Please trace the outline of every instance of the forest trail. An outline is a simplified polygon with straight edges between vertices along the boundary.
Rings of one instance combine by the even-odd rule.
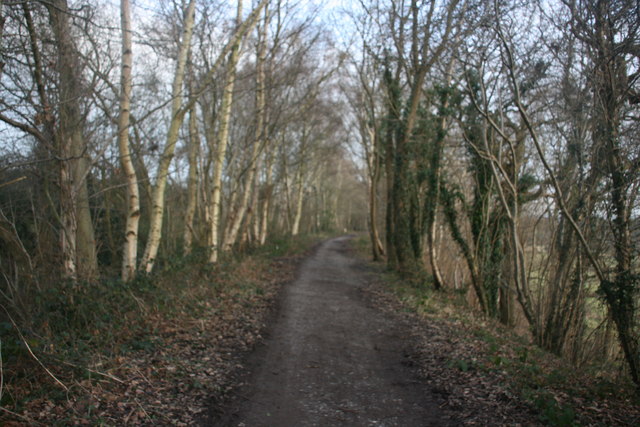
[[[327,425],[372,426],[441,426],[449,424],[442,416],[426,385],[419,381],[405,354],[410,347],[404,325],[395,318],[370,306],[363,292],[367,273],[348,250],[349,237],[339,237],[325,242],[301,265],[298,278],[285,289],[277,316],[263,348],[259,349],[251,361],[253,372],[246,384],[238,393],[237,404],[214,424],[229,426],[307,426]]]

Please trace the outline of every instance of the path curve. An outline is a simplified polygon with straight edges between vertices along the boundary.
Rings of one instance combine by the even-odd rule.
[[[371,307],[364,296],[363,288],[367,285],[367,273],[360,263],[351,256],[348,247],[350,237],[346,236],[325,241],[301,266],[298,278],[285,289],[279,313],[265,344],[254,360],[255,370],[247,385],[238,392],[241,402],[216,425],[253,426],[443,426],[449,423],[441,417],[427,386],[418,380],[405,353],[410,347],[407,328],[398,319]]]

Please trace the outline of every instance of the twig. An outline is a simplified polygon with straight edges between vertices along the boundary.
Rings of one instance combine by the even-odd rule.
[[[506,54],[505,64],[507,68],[508,75],[512,84],[514,92],[516,106],[521,117],[531,137],[541,162],[544,168],[547,172],[554,188],[557,202],[561,211],[576,234],[586,254],[588,259],[601,283],[606,282],[606,277],[600,263],[596,257],[587,241],[581,228],[577,223],[570,211],[566,205],[562,191],[554,173],[545,156],[540,144],[538,136],[526,109],[522,104],[520,90],[515,74],[513,54],[498,22],[497,33],[499,37]]]
[[[123,424],[126,425],[128,424],[131,417],[135,411],[136,410],[134,406],[125,418]]]
[[[106,377],[122,384],[126,384],[124,383],[126,382],[116,377],[111,374],[98,371],[91,369],[87,367],[78,365],[68,362],[62,360],[58,360],[62,363],[69,366],[81,369],[84,369],[92,373],[93,373]]]
[[[19,182],[27,178],[25,177],[27,176],[22,176],[20,177],[7,182],[0,184],[0,188]]]
[[[2,351],[2,342],[0,339],[0,402],[2,401],[3,389],[3,370]]]
[[[153,385],[147,377],[136,367],[137,368],[133,368],[148,384]]]
[[[17,417],[33,425],[35,425],[46,426],[46,425],[28,417],[17,413],[10,410],[2,406],[0,406],[0,410],[4,411],[9,414],[13,416]]]
[[[139,297],[135,296],[133,292],[129,289],[128,291],[131,297],[135,300],[143,314],[148,314],[148,310],[146,306],[142,300]]]
[[[139,400],[134,398],[134,400],[139,407],[144,413],[147,418],[150,419],[151,419],[151,416],[149,414],[140,403],[141,402],[137,401]]]

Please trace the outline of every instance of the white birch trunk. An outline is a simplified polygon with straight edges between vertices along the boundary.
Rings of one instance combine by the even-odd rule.
[[[121,88],[120,109],[118,123],[118,143],[121,166],[126,178],[127,190],[127,208],[121,277],[124,282],[129,281],[135,277],[137,258],[137,247],[140,210],[139,190],[136,173],[130,153],[129,142],[130,108],[130,102],[132,86],[132,38],[130,5],[129,0],[121,0],[122,55]]]
[[[259,218],[260,222],[259,241],[260,245],[265,245],[268,232],[269,216],[272,188],[273,164],[273,155],[271,152],[267,158],[267,162],[263,201]]]
[[[260,188],[259,185],[259,177],[257,172],[254,177],[252,196],[251,202],[247,212],[247,220],[245,223],[245,227],[248,239],[248,241],[252,241],[254,242],[258,240],[260,231],[260,225],[258,212]],[[259,159],[257,165],[257,170],[260,170],[262,166],[262,159]]]
[[[256,174],[259,153],[264,143],[265,119],[265,70],[264,64],[266,59],[267,49],[266,42],[269,19],[269,11],[265,7],[265,13],[264,24],[259,32],[258,53],[257,57],[256,92],[256,100],[257,120],[255,134],[248,172],[245,179],[245,190],[238,208],[233,216],[230,216],[231,223],[230,224],[222,246],[222,251],[227,251],[231,249],[235,243],[247,210],[254,185],[254,178]]]
[[[183,33],[177,61],[172,90],[172,108],[171,121],[167,136],[167,140],[159,163],[156,181],[152,196],[152,207],[149,237],[140,267],[145,272],[150,272],[153,268],[161,240],[165,200],[165,191],[169,167],[174,155],[175,148],[185,113],[182,108],[182,95],[186,64],[193,30],[196,0],[190,0],[185,16]]]
[[[217,147],[211,147],[214,149],[213,176],[211,184],[211,190],[212,192],[210,200],[211,206],[210,210],[211,216],[209,226],[209,237],[208,242],[210,247],[209,260],[210,263],[217,263],[219,252],[219,236],[222,186],[222,176],[228,141],[231,110],[236,74],[236,66],[239,56],[241,39],[237,38],[236,42],[232,48],[226,73],[226,78],[221,106],[219,127],[215,143]],[[239,0],[237,10],[237,24],[239,29],[242,13],[242,0]]]
[[[304,194],[303,175],[304,177],[302,163],[299,168],[298,175],[296,181],[296,186],[297,194],[296,199],[295,212],[291,232],[291,236],[297,236],[299,233],[299,228],[302,215],[303,201]]]

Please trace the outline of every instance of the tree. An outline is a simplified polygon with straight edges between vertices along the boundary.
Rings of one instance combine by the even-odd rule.
[[[256,6],[245,20],[239,23],[232,37],[223,47],[212,64],[204,71],[199,84],[188,99],[183,100],[183,87],[185,79],[186,62],[191,45],[195,16],[195,0],[191,0],[185,10],[182,34],[179,46],[172,88],[171,115],[169,127],[166,136],[166,141],[158,167],[156,182],[153,190],[152,201],[152,210],[149,237],[139,269],[148,272],[152,271],[161,241],[165,202],[165,193],[169,169],[179,137],[180,128],[187,113],[210,86],[213,78],[227,55],[233,52],[240,41],[255,24],[263,7],[267,4],[268,0],[263,0]],[[210,225],[209,234],[213,233]],[[209,215],[213,216],[213,209]]]
[[[383,159],[381,143],[383,135],[381,121],[383,99],[380,95],[382,89],[380,76],[376,69],[375,57],[379,53],[373,52],[365,38],[367,33],[370,29],[372,16],[366,13],[360,18],[353,18],[358,27],[358,32],[363,39],[359,52],[354,52],[352,60],[355,75],[348,76],[353,82],[348,86],[342,88],[353,112],[355,122],[353,126],[358,131],[357,138],[363,153],[362,157],[367,171],[369,216],[369,231],[373,260],[377,261],[381,259],[385,252],[380,236],[378,223],[379,197],[379,186],[382,175],[382,163]]]
[[[91,161],[87,142],[85,138],[85,112],[80,109],[87,97],[83,79],[83,68],[69,16],[68,4],[64,0],[43,3],[47,12],[50,35],[55,42],[56,47],[51,57],[44,57],[32,12],[34,6],[27,3],[21,3],[22,14],[29,39],[28,50],[20,53],[27,58],[28,69],[33,86],[29,87],[22,83],[23,77],[16,74],[10,77],[15,85],[8,92],[13,94],[10,99],[15,101],[15,93],[22,93],[22,103],[6,106],[11,115],[1,114],[0,120],[9,125],[34,137],[44,150],[49,151],[58,161],[58,186],[59,190],[58,205],[54,210],[59,229],[63,275],[73,281],[95,279],[97,272],[96,242],[90,209],[87,179],[90,174]],[[34,112],[31,119],[25,114],[24,105],[30,105]],[[44,15],[38,12],[39,22],[44,22]],[[47,190],[51,205],[55,203]],[[48,64],[56,64],[50,69],[46,68]],[[35,98],[30,95],[35,87]]]
[[[222,249],[229,251],[237,239],[239,231],[248,209],[251,195],[256,191],[255,186],[255,179],[259,163],[260,155],[267,141],[266,136],[267,113],[266,104],[266,85],[265,66],[267,51],[267,44],[269,21],[269,9],[265,6],[264,16],[262,24],[258,31],[258,36],[256,62],[256,89],[255,102],[256,116],[255,133],[248,164],[243,193],[239,204],[233,213],[227,232],[224,237]]]
[[[387,110],[385,148],[388,195],[387,227],[386,232],[390,265],[406,273],[422,270],[422,238],[424,234],[421,203],[416,178],[420,167],[413,159],[413,149],[421,138],[414,133],[419,123],[427,76],[442,57],[455,43],[462,31],[462,19],[468,6],[467,2],[454,0],[445,3],[431,2],[428,7],[421,8],[418,1],[412,1],[407,9],[400,3],[393,2],[389,13],[389,26],[395,50],[394,54],[388,53],[384,59],[384,82],[387,93]],[[405,84],[409,93],[404,98],[401,89]],[[402,73],[406,75],[401,82]]]
[[[222,175],[228,143],[231,112],[236,76],[236,68],[240,53],[240,39],[238,38],[232,47],[229,57],[224,76],[225,82],[221,104],[218,128],[215,140],[215,146],[210,148],[211,152],[214,153],[213,164],[213,177],[211,183],[210,210],[209,237],[208,243],[210,248],[209,255],[209,263],[216,263],[218,259],[219,249],[220,213],[221,209],[222,179]],[[242,1],[238,0],[237,7],[236,31],[239,31],[242,17]]]
[[[635,109],[638,72],[629,73],[629,62],[638,59],[640,22],[635,2],[624,0],[609,2],[600,0],[562,1],[570,11],[572,33],[586,46],[593,69],[589,82],[595,96],[592,120],[593,125],[592,132],[593,143],[592,164],[608,181],[608,203],[607,210],[611,223],[611,239],[615,262],[614,270],[609,277],[599,274],[600,288],[616,326],[619,340],[628,364],[632,379],[640,387],[640,341],[638,329],[637,302],[640,285],[640,275],[637,268],[637,249],[631,233],[634,211],[638,190],[637,181],[640,175],[640,158],[636,150],[637,142],[633,135],[624,133],[628,109]]]
[[[122,53],[121,89],[119,118],[118,119],[118,145],[121,165],[124,172],[127,184],[127,209],[122,266],[122,280],[128,281],[135,277],[137,259],[138,227],[140,216],[140,207],[138,181],[129,146],[130,104],[132,85],[132,37],[130,4],[128,0],[121,0]]]
[[[169,128],[167,132],[166,141],[158,167],[156,182],[153,189],[151,221],[149,235],[144,254],[140,264],[140,269],[148,273],[152,270],[160,244],[165,205],[165,191],[170,164],[173,158],[180,130],[186,111],[183,104],[183,88],[186,64],[194,25],[196,0],[190,0],[184,12],[183,28],[176,63],[172,89],[171,114]]]

